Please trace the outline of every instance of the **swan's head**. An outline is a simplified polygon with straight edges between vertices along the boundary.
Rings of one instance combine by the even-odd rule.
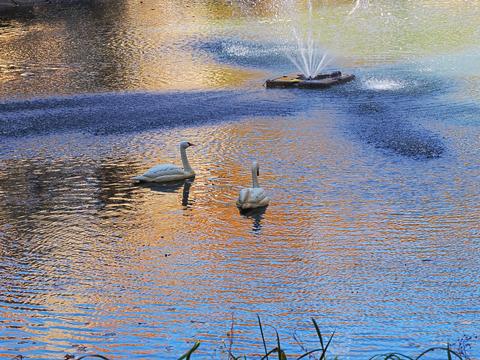
[[[256,172],[257,176],[259,176],[259,165],[257,161],[254,161],[252,164],[252,172],[256,173],[254,172]]]
[[[180,148],[185,149],[191,146],[195,146],[196,145],[187,141],[182,141],[180,144]]]

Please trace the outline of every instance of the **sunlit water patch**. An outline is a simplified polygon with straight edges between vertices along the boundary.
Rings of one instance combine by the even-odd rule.
[[[376,78],[369,78],[364,81],[363,85],[366,89],[370,90],[385,91],[392,91],[401,89],[409,85],[399,80],[390,79],[386,78],[382,79]]]

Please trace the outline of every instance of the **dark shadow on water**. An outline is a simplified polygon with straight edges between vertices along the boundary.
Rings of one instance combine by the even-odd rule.
[[[190,200],[189,202],[190,189],[193,183],[193,180],[189,180],[191,181],[186,181],[183,188],[182,197],[182,206],[187,207],[189,207],[191,204]]]
[[[291,101],[278,101],[284,94],[277,96],[260,91],[217,91],[150,93],[115,93],[86,95],[0,102],[0,136],[14,136],[36,135],[54,132],[71,131],[87,132],[97,135],[104,135],[143,131],[158,128],[168,128],[218,122],[248,116],[278,116],[292,114],[295,110],[295,103]]]
[[[252,232],[255,233],[259,234],[261,232],[262,228],[262,223],[261,223],[263,219],[267,209],[267,207],[262,207],[260,208],[243,210],[239,210],[240,215],[244,217],[252,220]]]
[[[423,127],[422,123],[431,123],[459,113],[476,111],[473,107],[467,108],[461,104],[445,104],[436,99],[442,88],[440,80],[432,78],[415,78],[419,74],[411,73],[412,81],[422,84],[393,91],[374,91],[363,88],[361,72],[355,82],[322,91],[277,89],[267,90],[262,88],[250,90],[232,90],[150,93],[117,93],[93,94],[0,102],[0,137],[17,137],[62,132],[84,132],[96,135],[108,135],[178,127],[202,125],[251,117],[267,117],[290,116],[313,110],[318,110],[343,114],[344,123],[339,125],[344,126],[346,131],[367,145],[413,159],[434,159],[440,157],[447,150],[443,139],[435,133]]]
[[[440,136],[426,128],[422,125],[440,121],[449,115],[451,104],[446,105],[437,100],[451,85],[438,78],[421,76],[413,71],[396,75],[397,69],[384,69],[375,76],[380,81],[398,78],[401,88],[389,90],[378,90],[365,88],[365,82],[372,74],[360,74],[355,82],[349,87],[339,87],[332,90],[344,99],[344,110],[347,119],[345,125],[348,133],[370,146],[402,156],[420,160],[425,160],[438,158],[447,151],[444,141]]]
[[[385,103],[381,104],[376,101],[371,102],[358,105],[353,114],[357,115],[356,120],[350,125],[355,134],[367,143],[372,145],[377,148],[391,151],[403,156],[420,159],[432,159],[440,157],[446,150],[441,138],[432,132],[417,125],[414,125],[414,120],[409,112],[407,108],[400,107],[396,109],[392,106]],[[436,116],[433,112],[430,116]]]
[[[138,186],[149,189],[156,192],[167,193],[177,193],[183,186],[182,194],[182,198],[181,205],[185,207],[189,207],[193,204],[189,201],[190,190],[192,185],[194,181],[194,178],[189,179],[164,183],[143,183],[137,184]]]
[[[185,180],[182,180],[178,181],[173,181],[165,183],[153,183],[155,182],[150,183],[144,182],[137,184],[138,186],[149,189],[156,192],[169,193],[174,193],[178,191],[187,181]]]

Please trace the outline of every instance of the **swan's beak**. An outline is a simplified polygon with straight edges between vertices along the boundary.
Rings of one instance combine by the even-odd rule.
[[[257,176],[259,176],[259,169],[257,169]]]
[[[189,146],[195,146],[197,145],[189,142],[189,144],[188,142]]]

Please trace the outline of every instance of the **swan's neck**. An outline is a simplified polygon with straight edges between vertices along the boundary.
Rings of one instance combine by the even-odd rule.
[[[259,188],[258,178],[257,173],[258,173],[258,169],[255,167],[253,167],[252,170],[252,178],[253,188]]]
[[[186,148],[180,148],[182,164],[183,164],[184,171],[187,173],[192,173],[193,171],[188,160],[186,152]]]

